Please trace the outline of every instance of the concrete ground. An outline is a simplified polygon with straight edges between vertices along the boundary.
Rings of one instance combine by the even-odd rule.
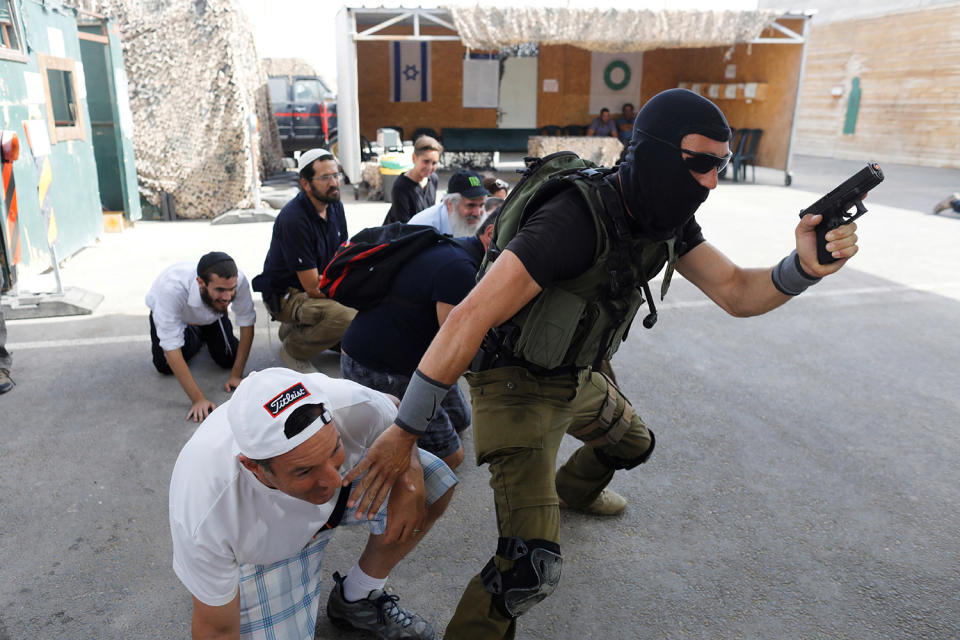
[[[884,165],[887,179],[867,200],[870,211],[860,222],[861,252],[848,266],[787,305],[763,317],[739,321],[727,316],[688,283],[676,277],[653,331],[635,327],[614,361],[624,391],[657,435],[658,449],[647,465],[617,475],[612,486],[631,502],[622,516],[601,520],[570,512],[562,516],[563,579],[555,594],[520,620],[518,637],[535,639],[740,638],[863,639],[960,637],[959,440],[957,433],[960,343],[955,334],[960,311],[960,217],[929,214],[932,205],[960,186],[960,172]],[[185,222],[143,222],[64,261],[64,284],[96,290],[106,298],[91,316],[8,322],[17,388],[0,399],[0,640],[44,638],[180,638],[189,636],[190,597],[172,572],[167,512],[168,479],[178,452],[196,426],[184,420],[189,404],[175,380],[157,375],[150,363],[145,292],[162,267],[216,249],[230,251],[248,276],[258,274],[270,237],[271,223],[225,225]],[[708,239],[741,265],[771,265],[791,249],[797,212],[860,167],[858,163],[799,157],[791,188],[783,188],[783,173],[759,169],[756,184],[721,183],[697,216]],[[471,463],[472,439],[459,488],[447,515],[390,578],[405,605],[422,613],[442,632],[466,581],[493,553],[496,536],[486,470]],[[349,571],[365,537],[356,530],[341,532],[326,557],[324,573]],[[276,330],[261,312],[249,370],[278,364]],[[190,365],[200,385],[215,403],[226,402],[225,375],[202,353]],[[346,202],[351,232],[382,221],[387,204]],[[362,638],[335,630],[321,613],[317,638]],[[53,289],[51,276],[29,276],[22,282],[33,291]],[[336,376],[337,358],[325,353],[316,364]]]

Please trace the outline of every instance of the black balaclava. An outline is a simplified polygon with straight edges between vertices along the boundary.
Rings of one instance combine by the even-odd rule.
[[[688,134],[700,134],[723,143],[731,138],[731,131],[721,110],[709,100],[687,89],[671,89],[662,92],[647,101],[636,116],[632,138],[619,171],[624,198],[634,218],[632,224],[635,230],[654,238],[666,238],[689,220],[707,197],[709,190],[698,183],[684,164],[679,150],[645,136],[643,131],[679,147],[684,136]]]

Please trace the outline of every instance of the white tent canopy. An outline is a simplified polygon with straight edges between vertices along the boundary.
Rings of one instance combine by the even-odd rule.
[[[572,45],[587,50],[612,53],[650,50],[664,48],[692,48],[724,46],[755,41],[764,29],[783,16],[783,10],[731,11],[628,10],[598,9],[471,7],[444,7],[450,14],[463,44],[470,49],[494,49],[531,42]]]

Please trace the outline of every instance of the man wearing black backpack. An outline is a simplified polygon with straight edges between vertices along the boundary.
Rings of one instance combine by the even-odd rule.
[[[822,216],[806,215],[795,229],[796,250],[771,269],[739,268],[704,239],[694,214],[718,181],[718,171],[728,164],[730,129],[722,112],[709,100],[684,89],[671,89],[651,98],[638,113],[629,151],[614,172],[584,172],[567,181],[546,181],[552,191],[542,197],[530,196],[522,216],[511,217],[525,188],[522,180],[503,207],[493,241],[502,250],[492,265],[485,261],[483,279],[449,315],[416,370],[394,421],[344,481],[358,480],[348,504],[359,504],[357,514],[378,510],[397,474],[405,470],[409,453],[449,386],[469,367],[477,461],[489,465],[500,536],[495,555],[470,582],[444,635],[462,640],[516,637],[516,617],[553,592],[559,580],[562,560],[559,544],[559,503],[590,511],[617,470],[632,468],[646,461],[654,449],[654,436],[616,386],[592,367],[613,354],[643,301],[642,289],[652,308],[643,323],[651,327],[656,319],[647,283],[666,266],[661,293],[666,291],[674,268],[726,311],[738,318],[762,314],[781,305],[844,265],[858,250],[854,224],[839,226],[826,234],[826,248],[837,261],[825,265],[818,263],[815,228]],[[556,452],[565,433],[585,442],[558,471],[555,467]]]
[[[403,396],[420,359],[449,313],[473,289],[480,264],[492,238],[496,213],[483,220],[475,236],[460,238],[429,247],[410,259],[398,269],[383,300],[375,306],[360,310],[344,336],[342,343],[341,368],[344,377],[379,391],[399,397]],[[459,434],[471,424],[471,412],[458,386],[454,384],[450,387],[424,433],[419,439],[419,447],[441,458],[453,470],[462,462],[464,454]]]

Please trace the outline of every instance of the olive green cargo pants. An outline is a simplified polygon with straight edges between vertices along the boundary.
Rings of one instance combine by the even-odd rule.
[[[570,507],[588,506],[611,480],[615,470],[596,455],[623,467],[643,460],[651,445],[651,434],[619,390],[598,373],[587,370],[563,376],[538,377],[519,367],[505,367],[466,375],[471,391],[477,464],[488,463],[500,536],[558,541],[559,523],[558,493]],[[484,588],[479,574],[470,579],[444,637],[460,640],[513,639],[516,632],[516,620],[502,616],[493,603],[493,596]],[[573,435],[585,442],[558,471],[555,459],[564,434]],[[494,562],[501,572],[508,571],[512,563],[497,555]],[[491,551],[496,549],[496,541],[490,540]]]
[[[327,349],[338,344],[358,311],[326,298],[310,298],[302,291],[290,287],[286,295],[282,298],[280,312],[274,317],[282,323],[279,336],[287,353],[294,358],[307,361],[315,357]]]

